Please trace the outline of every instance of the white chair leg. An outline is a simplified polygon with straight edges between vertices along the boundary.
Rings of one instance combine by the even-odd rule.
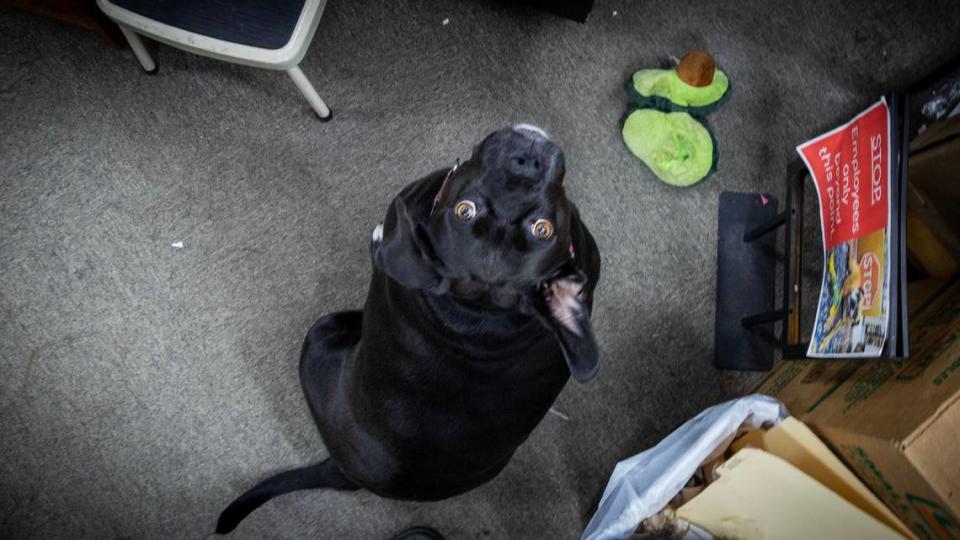
[[[287,73],[299,89],[302,94],[310,104],[319,118],[322,120],[328,120],[331,116],[330,110],[321,98],[317,93],[312,85],[297,65],[288,69]]]
[[[127,41],[144,70],[148,73],[155,73],[157,68],[155,63],[149,54],[138,34],[125,25],[121,24],[119,26]]]

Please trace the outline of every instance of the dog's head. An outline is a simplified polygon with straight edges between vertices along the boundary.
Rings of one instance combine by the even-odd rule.
[[[373,260],[384,273],[403,285],[436,294],[451,294],[500,307],[516,308],[536,316],[556,334],[573,377],[582,383],[596,375],[601,358],[593,335],[583,291],[587,278],[575,261],[571,236],[575,211],[564,194],[564,155],[543,130],[527,124],[495,131],[480,143],[466,162],[438,174],[434,181],[422,181],[410,186],[393,201],[385,222],[374,231]]]

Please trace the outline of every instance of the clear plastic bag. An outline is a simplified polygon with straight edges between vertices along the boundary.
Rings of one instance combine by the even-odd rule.
[[[678,428],[654,447],[618,463],[615,467],[596,512],[583,533],[582,540],[623,539],[630,537],[642,521],[662,510],[690,479],[701,464],[720,455],[740,431],[773,426],[789,415],[780,402],[768,396],[755,394],[708,408]]]
[[[956,114],[960,104],[960,79],[955,79],[944,84],[934,92],[932,97],[923,104],[921,110],[923,116],[930,120],[935,121]]]

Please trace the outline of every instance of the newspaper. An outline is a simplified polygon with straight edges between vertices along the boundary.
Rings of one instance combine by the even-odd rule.
[[[889,327],[890,276],[891,196],[891,134],[890,111],[884,98],[847,123],[796,147],[814,180],[818,195],[824,251],[824,270],[813,332],[807,354],[811,357],[877,357],[881,355]]]

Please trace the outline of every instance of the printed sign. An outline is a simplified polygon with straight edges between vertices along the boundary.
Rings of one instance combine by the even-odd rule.
[[[889,317],[889,253],[891,213],[890,195],[891,171],[890,111],[886,100],[882,99],[849,122],[796,147],[815,182],[819,201],[824,251],[824,273],[812,339],[807,354],[812,357],[880,357],[886,337]]]

